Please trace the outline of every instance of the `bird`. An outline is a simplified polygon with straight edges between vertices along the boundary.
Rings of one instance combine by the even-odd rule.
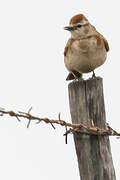
[[[95,75],[94,70],[98,67],[102,65],[105,61],[107,57],[107,53],[109,50],[109,45],[107,41],[103,35],[99,33],[96,29],[88,20],[83,14],[77,14],[70,19],[69,26],[66,26],[63,28],[71,33],[71,36],[68,41],[65,47],[64,52],[64,62],[66,67],[69,72],[68,76],[67,76],[66,80],[71,80],[82,79],[82,74],[86,73],[93,72],[93,76],[91,77],[95,77]]]

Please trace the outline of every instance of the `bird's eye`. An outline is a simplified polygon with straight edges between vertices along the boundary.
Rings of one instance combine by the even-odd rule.
[[[77,27],[80,28],[83,26],[79,24],[78,23]]]

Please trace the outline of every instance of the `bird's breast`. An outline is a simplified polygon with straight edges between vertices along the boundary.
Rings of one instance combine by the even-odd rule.
[[[77,40],[72,43],[71,47],[69,47],[67,54],[65,57],[65,64],[67,68],[69,71],[74,70],[78,71],[82,73],[87,73],[92,71],[96,68],[104,63],[106,59],[106,51],[104,46],[100,47],[97,46],[97,42],[96,39],[87,39],[83,40]]]

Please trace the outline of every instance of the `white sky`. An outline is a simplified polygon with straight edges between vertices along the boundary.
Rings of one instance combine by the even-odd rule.
[[[96,70],[96,75],[103,77],[104,81],[104,90],[106,110],[107,122],[115,129],[119,131],[119,127],[120,123],[119,119],[120,105],[120,88],[119,81],[120,71],[119,69],[120,65],[119,61],[120,57],[120,49],[118,41],[120,41],[119,33],[120,31],[120,20],[119,22],[120,12],[119,1],[106,1],[73,0],[67,1],[43,0],[0,0],[0,60],[1,64],[0,73],[0,107],[4,107],[9,110],[14,110],[27,111],[31,106],[33,107],[32,114],[42,117],[46,117],[56,119],[58,118],[58,113],[61,112],[61,118],[71,123],[70,118],[68,98],[68,83],[65,79],[68,73],[64,66],[64,59],[63,55],[64,47],[70,34],[62,29],[64,26],[68,25],[70,19],[74,14],[83,13],[89,20],[108,40],[110,47],[110,51],[106,62],[103,66]],[[26,127],[27,121],[23,119],[20,124],[16,119],[5,116],[0,118],[0,179],[5,180],[11,179],[14,180],[24,180],[29,179],[29,180],[68,179],[73,180],[71,179],[79,180],[79,173],[72,135],[68,136],[68,145],[65,145],[64,136],[63,138],[64,129],[57,125],[54,131],[51,126],[43,123],[36,125],[33,122],[28,130]],[[120,179],[120,141],[114,137],[111,140],[112,153],[117,179]],[[89,73],[86,77],[92,76]]]

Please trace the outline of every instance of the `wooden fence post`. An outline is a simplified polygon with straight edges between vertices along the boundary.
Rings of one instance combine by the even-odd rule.
[[[116,180],[114,168],[112,158],[110,146],[109,137],[107,136],[102,136],[88,135],[79,133],[75,133],[74,135],[74,139],[79,168],[81,180]],[[103,89],[102,78],[97,77],[97,78],[87,80],[75,81],[69,84],[68,88],[69,90],[69,96],[70,110],[72,119],[72,123],[78,124],[81,123],[85,125],[92,126],[94,125],[101,128],[106,128],[106,122],[105,111],[104,102]]]

